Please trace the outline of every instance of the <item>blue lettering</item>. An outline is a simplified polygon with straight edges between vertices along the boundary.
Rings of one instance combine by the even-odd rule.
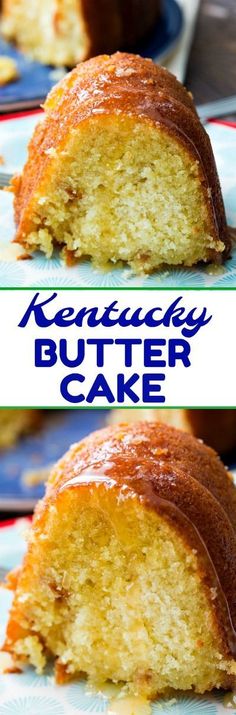
[[[56,364],[57,360],[57,353],[56,351],[57,347],[55,341],[49,339],[45,340],[41,339],[35,339],[35,367],[52,367]]]

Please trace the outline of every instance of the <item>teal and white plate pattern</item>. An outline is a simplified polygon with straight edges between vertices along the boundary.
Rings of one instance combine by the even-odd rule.
[[[32,260],[17,261],[11,241],[14,235],[14,228],[12,198],[10,194],[0,191],[0,287],[56,287],[60,288],[87,287],[91,288],[100,287],[153,287],[157,288],[174,287],[178,288],[183,287],[236,287],[236,245],[233,249],[232,256],[226,263],[224,267],[212,272],[209,267],[177,268],[159,271],[147,277],[137,277],[132,274],[131,270],[125,267],[103,272],[94,269],[90,261],[83,261],[72,267],[66,267],[56,250],[52,259],[46,259],[42,253],[36,254]],[[229,226],[236,226],[236,130],[231,127],[211,122],[208,126],[208,131],[212,142],[221,181]],[[24,117],[2,121],[0,127],[0,154],[4,157],[5,163],[0,170],[12,172],[20,170],[24,163],[26,157],[27,145],[33,129],[39,118],[38,113]]]
[[[77,715],[84,715],[108,712],[109,701],[107,695],[89,692],[85,682],[72,683],[64,686],[57,686],[54,681],[52,669],[48,669],[42,676],[37,675],[33,669],[28,667],[23,674],[10,674],[0,675],[0,715]],[[152,715],[194,715],[226,715],[226,710],[223,704],[224,693],[220,692],[210,696],[199,697],[188,694],[177,695],[173,700],[160,699],[152,704]],[[19,519],[14,525],[6,526],[0,529],[0,566],[11,569],[21,563],[25,547],[25,535],[30,523],[23,519]],[[3,642],[8,613],[11,601],[11,594],[0,587],[0,645]],[[236,713],[236,706],[230,713]]]

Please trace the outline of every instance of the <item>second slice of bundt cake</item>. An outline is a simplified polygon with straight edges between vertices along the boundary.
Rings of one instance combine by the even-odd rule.
[[[48,64],[72,66],[101,52],[112,52],[122,48],[131,49],[147,36],[153,28],[161,12],[161,0],[1,0],[0,6],[1,12],[1,30],[6,39],[14,41],[22,51],[41,62]]]
[[[16,658],[28,661],[41,672],[50,656],[56,658],[56,675],[58,683],[85,673],[94,685],[107,680],[124,683],[130,693],[150,698],[173,689],[192,690],[202,693],[215,687],[229,688],[235,684],[236,668],[236,598],[236,493],[229,474],[215,453],[191,436],[161,424],[140,423],[136,425],[122,424],[96,433],[72,447],[51,473],[45,498],[39,503],[34,518],[26,557],[14,585],[15,594],[8,624],[4,648]]]
[[[222,198],[210,141],[198,118],[191,98],[182,85],[166,70],[155,65],[152,61],[132,55],[118,53],[112,56],[100,56],[80,65],[51,92],[45,104],[45,116],[36,129],[29,147],[29,156],[21,176],[14,179],[13,184],[17,230],[15,240],[23,245],[29,253],[40,249],[50,258],[55,245],[62,247],[64,257],[71,262],[86,256],[102,267],[108,263],[126,262],[137,272],[149,272],[164,264],[190,266],[200,261],[221,262],[228,254],[230,246]]]

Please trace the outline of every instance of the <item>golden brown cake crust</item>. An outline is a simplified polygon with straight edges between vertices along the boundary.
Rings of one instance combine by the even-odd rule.
[[[219,256],[216,251],[212,250],[211,260],[223,260],[229,253],[231,244],[227,229],[224,207],[214,159],[209,139],[197,116],[192,99],[183,86],[165,69],[155,65],[151,60],[124,53],[116,53],[110,57],[106,55],[94,58],[78,66],[52,90],[45,104],[45,121],[37,127],[29,147],[29,157],[22,176],[13,180],[13,188],[15,195],[15,217],[17,226],[16,241],[23,244],[28,233],[36,229],[32,219],[35,207],[35,197],[39,198],[42,194],[44,181],[50,177],[52,156],[62,151],[72,131],[91,117],[98,115],[101,123],[102,116],[118,114],[135,118],[156,125],[161,125],[184,146],[191,157],[200,164],[203,176],[203,186],[210,219],[212,234],[216,244],[220,239],[225,245],[225,251]]]
[[[143,409],[141,413],[139,408],[130,411],[126,417],[127,422],[136,422],[142,419],[151,422],[156,420],[191,434],[198,439],[202,439],[204,443],[216,450],[218,454],[225,455],[236,447],[236,409],[210,409],[160,408]],[[124,412],[122,408],[113,410],[112,409],[108,423],[111,424],[116,424],[123,421]]]

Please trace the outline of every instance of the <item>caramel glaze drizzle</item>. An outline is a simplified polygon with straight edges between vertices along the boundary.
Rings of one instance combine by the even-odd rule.
[[[229,649],[233,657],[236,657],[236,633],[231,615],[229,602],[223,588],[206,544],[196,526],[182,510],[177,505],[162,497],[155,495],[155,504],[150,489],[150,494],[140,494],[135,488],[135,482],[131,487],[127,484],[120,485],[117,480],[109,476],[109,471],[112,470],[113,464],[111,461],[107,461],[105,465],[92,464],[81,470],[79,474],[66,481],[59,489],[59,493],[71,488],[77,488],[84,485],[94,484],[98,486],[103,483],[108,489],[118,487],[120,493],[119,498],[121,500],[136,495],[141,502],[145,503],[145,506],[166,514],[176,526],[181,524],[185,533],[190,531],[198,542],[200,554],[202,554],[211,571],[211,587],[216,588],[224,611],[225,619],[225,628]]]

